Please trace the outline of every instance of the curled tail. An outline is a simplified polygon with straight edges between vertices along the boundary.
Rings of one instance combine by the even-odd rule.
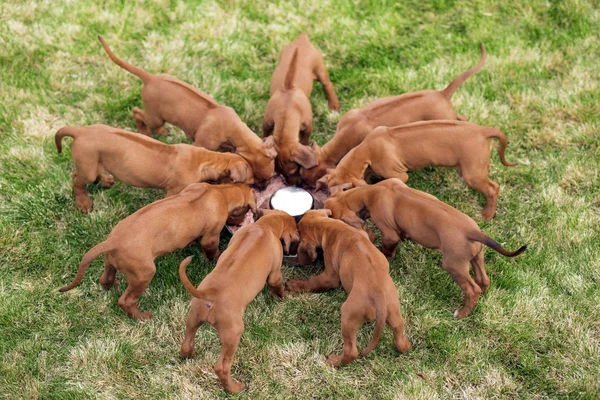
[[[290,62],[286,76],[284,82],[284,89],[289,90],[293,88],[293,83],[295,76],[297,67],[298,49],[297,47],[294,52],[293,56]]]
[[[483,43],[480,43],[480,47],[481,55],[479,63],[470,69],[464,72],[454,79],[445,89],[441,91],[445,98],[450,99],[458,88],[461,85],[472,75],[479,71],[483,67],[485,63],[486,57],[486,52]]]
[[[117,57],[108,46],[104,39],[100,36],[97,37],[103,46],[106,52],[112,61],[122,68],[133,74],[137,76],[145,83],[152,78],[152,74],[140,68],[126,62]]]
[[[495,138],[499,140],[499,147],[498,151],[499,157],[503,165],[511,167],[519,164],[516,162],[510,163],[506,161],[505,156],[505,152],[507,145],[507,139],[504,133],[497,129],[491,128],[486,135],[491,138]]]
[[[382,335],[384,330],[387,317],[387,310],[385,298],[385,294],[380,292],[379,292],[371,297],[372,301],[375,303],[376,313],[376,321],[373,336],[371,340],[367,346],[363,349],[359,356],[362,357],[367,356],[375,347],[380,339]]]
[[[518,250],[511,252],[505,249],[498,243],[483,233],[481,232],[475,232],[468,238],[481,243],[501,254],[507,257],[514,257],[519,255],[527,249],[527,245],[521,246]]]
[[[67,136],[69,137],[76,138],[80,132],[78,127],[67,126],[58,130],[56,134],[55,135],[55,143],[57,150],[58,154],[62,152],[62,141],[63,137]]]
[[[91,262],[100,255],[114,249],[115,245],[108,240],[98,244],[88,251],[84,256],[79,266],[76,276],[72,282],[72,283],[59,289],[60,292],[65,292],[70,290],[79,285],[79,284],[83,278],[86,271]]]
[[[193,257],[189,256],[182,261],[179,268],[179,275],[182,282],[185,288],[192,296],[200,299],[205,301],[208,309],[212,308],[212,304],[209,298],[215,294],[215,291],[211,289],[207,290],[200,290],[194,287],[190,281],[186,274],[186,269]]]

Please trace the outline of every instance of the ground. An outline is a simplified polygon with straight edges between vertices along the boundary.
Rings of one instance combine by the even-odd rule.
[[[157,259],[158,272],[140,306],[156,317],[141,323],[129,319],[116,304],[125,282],[105,293],[97,282],[104,262],[96,259],[79,287],[63,295],[57,289],[72,280],[83,253],[105,238],[118,221],[164,194],[158,191],[135,189],[119,183],[109,190],[90,188],[96,209],[85,217],[74,206],[71,181],[72,163],[67,139],[64,154],[57,154],[52,137],[60,126],[103,123],[134,131],[131,107],[140,106],[140,80],[111,63],[95,37],[102,34],[119,56],[150,71],[171,73],[212,95],[218,102],[232,106],[253,131],[258,132],[269,95],[269,80],[282,48],[304,30],[322,53],[345,112],[385,96],[425,89],[441,89],[479,59],[479,41],[488,48],[487,64],[454,94],[455,108],[475,123],[500,128],[510,138],[506,157],[521,164],[511,169],[501,165],[494,149],[490,175],[501,187],[497,217],[484,224],[478,215],[484,198],[464,185],[454,170],[434,168],[412,173],[408,184],[433,194],[476,219],[483,231],[511,250],[528,243],[529,249],[520,257],[509,260],[487,249],[485,260],[492,285],[470,317],[457,321],[451,314],[462,302],[460,291],[441,267],[439,253],[404,242],[390,265],[413,348],[402,356],[395,351],[389,329],[370,356],[335,370],[324,363],[328,353],[341,351],[340,308],[347,295],[341,289],[274,301],[265,289],[249,306],[244,317],[246,328],[233,366],[233,375],[250,387],[241,398],[598,398],[600,394],[600,135],[600,50],[598,1],[569,0],[500,2],[492,1],[276,1],[145,1],[5,1],[0,6],[0,398],[210,398],[226,396],[212,370],[221,349],[214,329],[206,325],[198,333],[195,359],[183,361],[177,356],[190,300],[179,280],[176,267],[185,256],[195,255],[188,275],[196,283],[213,268],[194,246]],[[314,114],[314,139],[323,144],[333,135],[339,116],[328,111],[322,89],[316,84],[311,97]],[[323,266],[307,268],[284,266],[284,278],[309,276]],[[367,324],[359,334],[361,348],[369,341],[374,324]],[[167,143],[188,142],[180,130],[172,128]]]

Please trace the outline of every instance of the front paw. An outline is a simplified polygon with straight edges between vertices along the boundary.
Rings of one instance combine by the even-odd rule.
[[[89,198],[86,198],[82,199],[76,199],[76,205],[79,210],[85,215],[87,215],[91,212],[92,208],[92,202]]]
[[[327,364],[333,367],[337,367],[341,365],[342,356],[340,355],[330,354],[327,358]]]
[[[301,292],[306,291],[306,281],[302,280],[289,280],[286,285],[287,286],[287,290],[289,294]]]

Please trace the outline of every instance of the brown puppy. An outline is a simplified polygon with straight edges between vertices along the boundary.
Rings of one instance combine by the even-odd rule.
[[[310,42],[306,33],[301,33],[296,40],[284,48],[279,60],[279,64],[274,73],[271,80],[270,98],[263,121],[263,138],[273,134],[278,153],[275,166],[275,170],[286,177],[289,184],[296,184],[298,167],[311,168],[317,165],[316,157],[312,148],[308,146],[312,130],[312,110],[309,98],[312,88],[313,80],[318,79],[322,82],[331,110],[339,111],[339,102],[320,53]]]
[[[317,158],[318,166],[308,169],[300,167],[300,173],[303,183],[310,187],[314,187],[318,179],[326,174],[327,169],[334,168],[345,155],[353,148],[359,145],[374,128],[381,126],[393,127],[413,122],[428,120],[465,120],[466,118],[457,114],[450,100],[457,89],[467,79],[482,68],[486,59],[485,47],[480,43],[481,57],[479,63],[456,78],[442,91],[429,90],[407,93],[397,96],[382,98],[360,109],[349,110],[339,121],[333,138],[321,148],[314,142],[312,146]]]
[[[110,187],[114,182],[111,174],[121,181],[132,186],[165,189],[168,197],[178,193],[191,183],[226,179],[230,181],[250,184],[254,182],[252,170],[247,161],[237,154],[215,152],[185,144],[167,145],[151,138],[142,136],[123,130],[104,125],[94,125],[85,127],[68,126],[60,129],[55,136],[55,142],[58,152],[62,152],[62,137],[67,136],[74,138],[71,150],[76,170],[73,175],[74,193],[77,206],[85,215],[92,210],[92,202],[87,193],[86,186],[99,180],[104,187]]]
[[[318,189],[324,185],[328,186],[332,194],[341,190],[368,185],[363,178],[368,167],[375,174],[384,178],[396,177],[405,182],[409,179],[406,172],[421,169],[429,165],[455,167],[467,185],[483,193],[486,197],[486,205],[482,212],[483,219],[487,221],[495,215],[499,189],[499,185],[489,179],[488,172],[490,161],[490,140],[495,137],[500,143],[498,152],[502,164],[506,166],[518,165],[506,161],[504,155],[507,142],[506,136],[498,129],[479,126],[468,122],[452,121],[429,121],[413,123],[391,128],[385,127],[378,127],[358,146],[350,151],[340,162],[334,170],[329,170],[327,174],[316,183]]]
[[[226,223],[240,222],[230,220],[230,216],[238,216],[240,209],[257,212],[255,199],[252,189],[246,185],[238,184],[211,185],[206,183],[191,184],[179,194],[153,203],[141,209],[119,222],[105,240],[88,251],[83,257],[76,276],[71,284],[60,289],[62,293],[79,285],[90,263],[100,255],[105,253],[105,269],[99,283],[107,290],[114,284],[117,269],[123,274],[129,285],[117,304],[132,318],[141,320],[151,317],[151,313],[139,311],[137,304],[138,300],[148,286],[156,271],[154,261],[156,257],[183,248],[193,241],[201,237],[200,243],[207,258],[211,260],[219,256],[219,243],[220,233]]]
[[[247,160],[252,167],[257,184],[263,184],[274,174],[274,159],[276,155],[273,139],[262,140],[244,124],[232,108],[220,105],[208,95],[180,80],[167,74],[151,74],[120,59],[112,52],[102,37],[98,38],[113,62],[142,80],[143,86],[141,94],[144,110],[134,107],[133,113],[139,132],[149,136],[152,130],[165,134],[166,130],[162,127],[166,121],[181,128],[194,144],[212,150],[233,151]]]
[[[374,333],[370,342],[360,355],[365,356],[373,350],[382,335],[386,322],[393,331],[395,347],[403,354],[412,346],[404,334],[404,322],[401,316],[397,290],[389,274],[389,264],[385,257],[373,246],[364,232],[351,227],[339,221],[327,217],[332,213],[327,209],[309,211],[305,214],[298,225],[301,241],[298,247],[298,260],[301,265],[309,264],[316,259],[318,246],[323,249],[325,268],[322,274],[307,280],[292,280],[287,282],[288,293],[323,290],[337,288],[341,284],[348,294],[348,298],[342,307],[342,321],[341,326],[343,341],[343,353],[339,355],[329,355],[327,361],[330,365],[335,366],[349,363],[359,357],[356,341],[356,335],[361,326],[367,321],[376,320]]]
[[[221,355],[215,367],[216,372],[224,389],[231,393],[237,393],[244,389],[244,385],[233,380],[230,371],[234,356],[244,329],[243,314],[246,307],[263,288],[266,282],[271,293],[278,299],[284,295],[281,270],[283,251],[288,252],[291,244],[298,241],[299,237],[294,218],[281,211],[263,210],[265,215],[255,223],[246,226],[236,232],[214,268],[202,281],[196,290],[187,277],[185,270],[192,257],[186,258],[181,264],[179,269],[180,277],[187,291],[193,296],[189,314],[187,320],[185,337],[182,343],[180,352],[182,357],[192,357],[194,353],[194,341],[197,330],[206,321],[217,329],[222,348]],[[280,241],[284,243],[283,249]]]
[[[483,244],[507,257],[514,257],[522,253],[528,246],[523,246],[516,251],[510,252],[501,247],[498,243],[481,232],[475,221],[461,212],[428,194],[408,187],[401,180],[393,178],[382,181],[374,185],[353,189],[336,195],[326,201],[326,207],[332,211],[332,216],[360,229],[364,224],[363,218],[369,216],[381,231],[383,247],[382,252],[389,258],[393,258],[399,241],[408,238],[427,248],[439,250],[442,254],[442,265],[463,291],[465,299],[465,305],[453,313],[456,318],[463,318],[469,315],[476,305],[481,294],[488,288],[490,281],[485,272]],[[474,268],[475,281],[470,277],[469,264]]]

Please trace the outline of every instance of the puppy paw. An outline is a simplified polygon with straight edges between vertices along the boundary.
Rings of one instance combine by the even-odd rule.
[[[489,211],[484,209],[481,214],[482,218],[484,221],[488,221],[492,219],[495,215],[495,211]]]
[[[183,347],[180,351],[180,357],[185,359],[192,358],[193,358],[195,354],[194,349],[189,350],[187,349],[183,349]]]
[[[155,132],[159,135],[168,135],[169,133],[169,129],[164,127],[157,128]]]
[[[236,382],[235,382],[228,387],[226,389],[229,393],[234,394],[238,393],[244,390],[246,387],[244,384]]]
[[[327,364],[333,367],[336,367],[340,365],[341,364],[342,356],[333,354],[330,354],[327,358]]]
[[[412,345],[410,341],[405,337],[401,337],[396,340],[394,340],[394,344],[397,350],[402,353],[406,353],[411,347]]]
[[[100,178],[100,186],[103,188],[110,188],[115,182],[114,177],[111,175],[101,175]]]
[[[466,317],[470,314],[470,310],[466,310],[465,308],[461,308],[456,310],[455,311],[453,314],[454,317],[458,319],[462,319]]]
[[[287,286],[287,290],[289,294],[294,293],[296,293],[304,291],[306,287],[306,281],[300,280],[289,280],[286,285]]]
[[[79,210],[85,215],[88,215],[92,210],[92,201],[88,198],[86,199],[80,199],[76,200],[76,205]]]
[[[153,314],[149,312],[140,312],[133,315],[133,318],[139,321],[147,320],[148,319],[153,318]]]

